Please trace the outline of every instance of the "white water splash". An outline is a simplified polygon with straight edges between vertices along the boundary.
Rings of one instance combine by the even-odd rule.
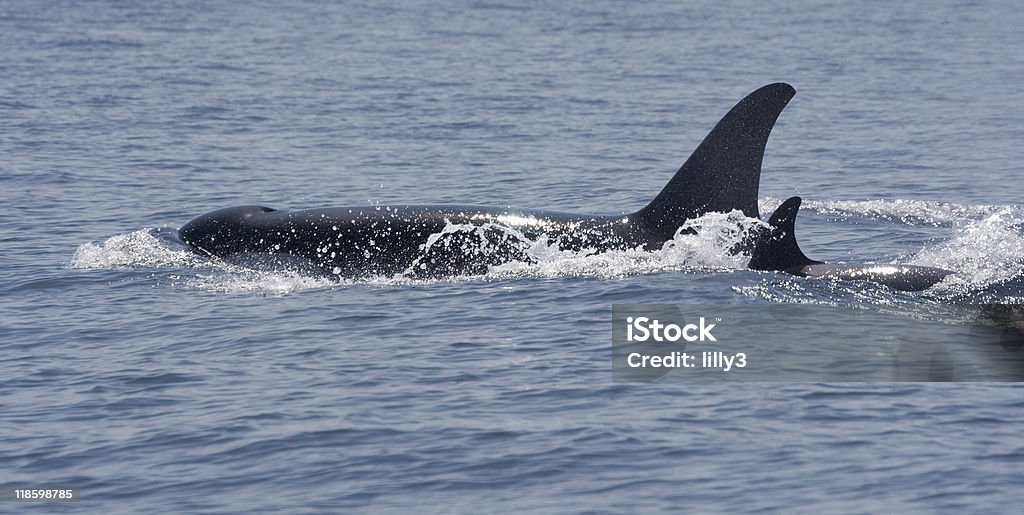
[[[952,226],[967,220],[979,220],[1006,210],[1008,206],[982,205],[965,205],[941,202],[903,199],[885,200],[880,199],[859,201],[847,200],[822,200],[804,199],[800,209],[808,209],[822,214],[846,217],[850,216],[863,217],[899,223],[912,226]],[[766,213],[780,205],[782,200],[766,197],[759,202]],[[1019,209],[1009,208],[1017,211],[1018,217],[1021,213]]]
[[[1009,206],[978,221],[973,221],[958,228],[954,237],[943,245],[921,251],[911,259],[909,263],[955,270],[956,274],[947,278],[942,284],[947,286],[968,285],[975,287],[1005,281],[1024,274],[1024,237],[1019,230],[1024,220],[1017,209]]]
[[[285,294],[297,291],[337,286],[338,282],[322,278],[312,277],[291,271],[257,271],[202,257],[179,244],[159,238],[160,229],[143,229],[129,233],[113,236],[100,243],[87,243],[79,246],[68,264],[69,268],[80,269],[161,268],[186,268],[209,271],[190,277],[175,274],[169,277],[171,284],[181,284],[186,287],[209,291],[235,293]]]
[[[598,253],[593,249],[587,249],[577,252],[560,249],[556,243],[542,239],[532,244],[526,251],[532,262],[512,262],[492,267],[486,276],[497,278],[514,277],[587,277],[616,278],[651,273],[668,270],[715,271],[726,271],[745,268],[750,256],[734,253],[732,249],[742,243],[747,232],[763,222],[746,218],[739,210],[731,213],[711,213],[687,222],[661,249],[653,251],[638,249],[612,250]],[[696,234],[687,234],[691,230],[696,230]]]
[[[167,245],[156,236],[154,229],[142,229],[131,233],[113,236],[99,244],[90,242],[79,246],[68,264],[69,268],[78,269],[106,269],[128,267],[182,267],[199,265],[204,261],[194,253],[184,248],[175,249]]]
[[[346,281],[340,281],[319,277],[312,277],[291,271],[255,271],[227,265],[223,269],[211,274],[202,274],[195,277],[184,279],[183,284],[187,287],[207,291],[238,294],[282,295],[302,291],[330,288],[351,283]]]

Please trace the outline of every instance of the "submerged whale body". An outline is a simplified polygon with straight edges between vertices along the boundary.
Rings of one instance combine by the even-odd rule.
[[[603,216],[479,206],[369,206],[286,211],[256,205],[222,209],[197,217],[179,229],[179,238],[197,251],[227,261],[249,263],[269,254],[287,263],[299,262],[329,274],[347,277],[406,275],[425,277],[483,273],[490,266],[514,260],[526,260],[524,241],[545,237],[563,250],[659,249],[688,221],[708,213],[738,210],[750,218],[759,217],[757,199],[764,148],[776,120],[796,91],[788,84],[778,83],[762,87],[742,99],[721,119],[663,189],[646,207],[632,214]]]
[[[765,85],[742,99],[722,118],[660,192],[646,207],[628,215],[590,215],[481,206],[422,205],[346,207],[288,211],[259,206],[241,206],[214,211],[193,219],[179,229],[179,239],[202,254],[251,267],[294,268],[341,277],[367,277],[384,276],[439,277],[486,273],[489,267],[513,261],[529,261],[527,249],[542,238],[564,250],[599,252],[618,249],[658,250],[688,222],[708,213],[739,211],[749,218],[759,218],[757,200],[764,149],[774,124],[796,91],[786,83]],[[753,231],[733,251],[751,253],[749,269],[787,272],[795,275],[845,280],[867,280],[902,290],[923,290],[937,283],[952,272],[935,268],[904,265],[860,265],[828,264],[806,258],[795,241],[794,225],[801,198],[793,196],[775,211],[767,228]]]

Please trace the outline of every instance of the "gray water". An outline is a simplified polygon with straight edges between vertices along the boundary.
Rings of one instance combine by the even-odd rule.
[[[1024,16],[1013,2],[814,3],[622,2],[157,3],[0,1],[0,242],[0,488],[55,485],[82,489],[76,504],[3,505],[12,510],[104,512],[571,511],[1012,511],[1020,505],[1024,402],[1016,384],[834,383],[753,384],[614,383],[610,374],[611,305],[635,303],[750,304],[789,302],[890,307],[922,313],[953,304],[1021,303],[1024,291],[1022,183]],[[193,217],[220,207],[255,203],[285,209],[395,203],[466,203],[603,214],[631,212],[648,203],[732,103],[755,88],[779,80],[798,88],[769,140],[760,188],[763,215],[793,194],[806,198],[797,229],[803,250],[816,259],[893,261],[949,268],[958,274],[924,293],[901,293],[862,283],[833,283],[746,270],[742,259],[729,255],[728,220],[710,216],[701,235],[679,237],[664,251],[581,255],[538,245],[533,264],[508,265],[482,276],[430,281],[385,277],[341,283],[287,272],[256,272],[225,266],[192,254],[166,236]]]

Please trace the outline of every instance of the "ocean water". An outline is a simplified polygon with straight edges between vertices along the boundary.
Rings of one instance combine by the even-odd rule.
[[[64,504],[3,504],[12,511],[150,512],[813,511],[1007,512],[1019,506],[1024,449],[1024,390],[1012,383],[615,383],[610,358],[612,304],[813,304],[888,307],[923,313],[954,304],[1021,303],[1024,296],[1024,101],[1024,13],[1012,2],[430,2],[0,2],[0,275],[0,488],[60,486],[80,488],[82,501]],[[609,214],[635,211],[655,195],[718,119],[744,94],[775,80],[789,82],[799,91],[775,127],[766,151],[760,192],[763,215],[793,194],[805,197],[797,229],[803,250],[818,260],[914,263],[949,268],[958,274],[924,293],[903,293],[861,283],[833,283],[746,270],[742,259],[729,255],[728,221],[719,215],[700,221],[708,230],[657,252],[566,253],[541,245],[531,250],[537,263],[500,266],[485,275],[426,281],[389,277],[336,282],[289,272],[257,272],[219,264],[186,251],[168,235],[196,215],[231,205],[258,204],[284,209],[373,204],[461,203]]]

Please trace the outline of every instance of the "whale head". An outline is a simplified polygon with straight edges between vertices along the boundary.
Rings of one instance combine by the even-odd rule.
[[[257,234],[253,226],[265,215],[276,211],[275,209],[263,206],[239,206],[212,211],[193,219],[181,227],[178,232],[181,241],[211,256],[222,256],[251,250],[252,238]]]

